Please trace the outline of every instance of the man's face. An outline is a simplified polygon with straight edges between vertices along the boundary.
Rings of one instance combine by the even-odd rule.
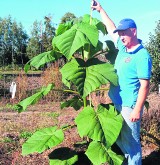
[[[129,29],[118,31],[118,34],[122,42],[125,46],[129,48],[131,45],[132,47],[132,43],[136,35],[136,29],[132,29],[134,28],[130,29]]]

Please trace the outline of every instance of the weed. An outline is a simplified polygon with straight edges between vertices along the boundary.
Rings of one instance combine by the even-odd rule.
[[[32,136],[33,133],[31,132],[25,131],[20,133],[20,138],[25,139],[27,139]]]
[[[0,140],[4,143],[12,143],[14,140],[12,138],[6,137],[2,140]]]
[[[51,112],[52,113],[48,113],[47,116],[50,117],[57,118],[60,114],[59,113]]]

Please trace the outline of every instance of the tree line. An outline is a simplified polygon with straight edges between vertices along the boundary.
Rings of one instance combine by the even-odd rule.
[[[17,23],[17,21],[12,19],[10,15],[6,18],[1,18],[0,16],[0,68],[4,68],[9,65],[12,70],[17,65],[23,67],[30,59],[39,54],[47,51],[52,50],[52,39],[54,38],[56,31],[56,27],[53,25],[55,25],[50,16],[45,16],[42,21],[38,22],[39,21],[34,21],[30,34],[30,36],[27,34],[22,25],[22,23]],[[153,62],[152,76],[152,80],[156,85],[160,84],[160,20],[159,20],[155,29],[154,34],[150,33],[149,36],[149,42],[145,45],[147,49],[151,55]],[[76,16],[72,13],[67,12],[61,19],[61,23],[65,23],[71,21],[72,19],[76,19]]]
[[[153,90],[159,90],[158,87],[158,83],[160,86],[160,19],[158,22],[157,20],[157,25],[154,31],[154,34],[150,33],[149,36],[149,41],[146,45],[146,47],[150,54],[152,58],[152,65],[153,63],[152,70],[152,80],[151,78],[152,86],[154,83]]]
[[[32,26],[31,32],[30,33],[30,37],[24,29],[22,23],[17,23],[17,21],[12,19],[13,18],[9,15],[8,17],[4,18],[0,18],[0,66],[2,69],[9,65],[12,69],[17,65],[20,66],[24,66],[26,62],[35,56],[41,53],[48,51],[52,49],[52,39],[54,38],[56,29],[54,25],[56,25],[52,22],[52,18],[49,16],[45,16],[42,21],[39,21],[35,20]],[[73,14],[68,12],[61,19],[61,23],[65,23],[77,17]]]

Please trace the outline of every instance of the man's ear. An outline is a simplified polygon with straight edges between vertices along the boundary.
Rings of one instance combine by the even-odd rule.
[[[133,31],[134,36],[137,35],[137,29],[135,28],[131,28],[132,33]]]

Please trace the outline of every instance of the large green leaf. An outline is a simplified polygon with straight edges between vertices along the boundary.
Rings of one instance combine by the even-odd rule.
[[[34,133],[22,146],[22,155],[25,155],[30,154],[36,152],[41,153],[45,150],[49,148],[51,148],[61,143],[64,139],[64,134],[62,130],[60,129],[58,130],[56,126],[53,127],[45,128]]]
[[[67,59],[70,59],[75,52],[80,48],[84,46],[86,45],[84,44],[89,44],[89,40],[93,46],[96,47],[98,42],[98,31],[96,27],[83,22],[80,23],[76,24],[70,29],[66,31],[62,34],[54,38],[52,42],[53,45],[57,45],[55,46],[65,55]]]
[[[115,62],[116,56],[117,58],[118,49],[116,49],[116,48],[113,41],[109,40],[104,41],[106,42],[106,48],[105,49],[107,50],[107,54],[105,55],[106,59],[110,61],[111,64],[114,64]]]
[[[26,110],[26,108],[30,105],[32,105],[38,102],[38,100],[39,100],[44,96],[48,94],[54,87],[54,86],[53,84],[49,84],[47,87],[43,87],[40,92],[38,92],[31,96],[25,99],[16,105],[15,104],[15,109],[19,111],[17,112],[21,112],[25,110]]]
[[[74,26],[78,28],[76,29],[79,30],[87,36],[87,37],[90,41],[94,47],[96,47],[98,40],[98,36],[99,38],[97,27],[93,25],[90,25],[86,20],[85,22],[85,17],[84,15],[83,21],[78,21],[76,26]],[[68,30],[73,26],[73,22],[68,22],[64,24],[60,24],[57,30],[57,34],[59,35],[63,33],[67,30]]]
[[[92,17],[88,14],[87,14],[83,16],[83,20],[82,21],[87,23],[90,24],[91,22],[91,25],[96,26],[99,31],[101,31],[105,36],[107,33],[106,26],[102,23],[104,22],[102,22],[96,18],[90,18]]]
[[[77,153],[69,148],[63,147],[64,148],[59,148],[53,151],[49,156],[50,161],[50,165],[73,165],[77,160],[78,162],[78,155],[75,154]]]
[[[84,48],[84,57],[87,59],[93,58],[93,57],[96,53],[100,53],[98,52],[103,50],[103,43],[100,41],[99,40],[96,47],[94,47],[94,46],[90,44],[86,44]]]
[[[83,109],[76,118],[75,121],[77,125],[78,129],[78,131],[81,137],[86,136],[94,140],[102,142],[105,144],[107,149],[111,147],[116,140],[119,134],[122,127],[123,120],[121,115],[117,113],[117,112],[113,105],[108,105],[108,107],[105,107],[101,105],[99,105],[97,111],[96,111],[91,107],[87,107]]]
[[[73,22],[66,22],[68,23],[60,24],[56,30],[56,36],[63,34],[64,32],[68,30],[73,26]]]
[[[118,155],[110,149],[107,150],[108,154],[111,158],[114,163],[114,165],[121,165],[124,159],[124,156],[120,155]]]
[[[88,42],[85,36],[77,27],[77,25],[74,25],[73,27],[62,34],[58,36],[53,38],[52,43],[52,45],[57,47],[64,55],[67,59],[70,59],[72,56],[76,51],[77,50],[81,47],[88,43]]]
[[[74,59],[70,62],[69,62],[63,66],[60,70],[60,71],[62,75],[62,79],[63,83],[67,86],[70,87],[70,77],[74,75],[80,68],[81,66],[83,70],[84,66],[85,68],[85,62],[82,60],[76,59]]]
[[[109,82],[116,86],[117,84],[118,86],[118,79],[113,67],[111,64],[100,61],[99,60],[95,58],[89,59],[89,60],[85,62],[84,60],[76,58],[77,59],[74,59],[70,62],[63,66],[64,67],[60,70],[62,74],[62,79],[65,85],[70,82],[74,83],[77,87],[78,90],[81,95],[81,96],[85,97],[90,93],[98,88],[103,84],[105,84]]]
[[[90,41],[94,47],[96,47],[98,42],[99,34],[98,33],[98,29],[94,26],[91,25],[87,23],[83,23],[83,22],[77,25],[80,25],[78,26],[78,30],[79,30],[87,36],[87,37]]]
[[[91,142],[85,154],[86,154],[91,161],[94,165],[99,165],[103,163],[104,163],[108,162],[106,163],[117,165],[121,165],[123,161],[124,157],[120,155],[116,155],[116,153],[114,153],[111,149],[107,149],[103,144],[103,143],[98,142],[94,141],[92,142]]]
[[[51,51],[45,52],[38,55],[34,57],[26,64],[24,70],[25,68],[25,72],[29,72],[28,71],[30,67],[31,66],[35,67],[37,69],[47,63],[52,62],[58,59],[58,58],[62,56],[62,54],[53,50]]]
[[[96,26],[98,29],[99,30],[104,34],[102,35],[107,35],[108,33],[106,27],[102,22],[98,22],[96,25]],[[94,20],[93,19],[93,21],[94,21]]]

